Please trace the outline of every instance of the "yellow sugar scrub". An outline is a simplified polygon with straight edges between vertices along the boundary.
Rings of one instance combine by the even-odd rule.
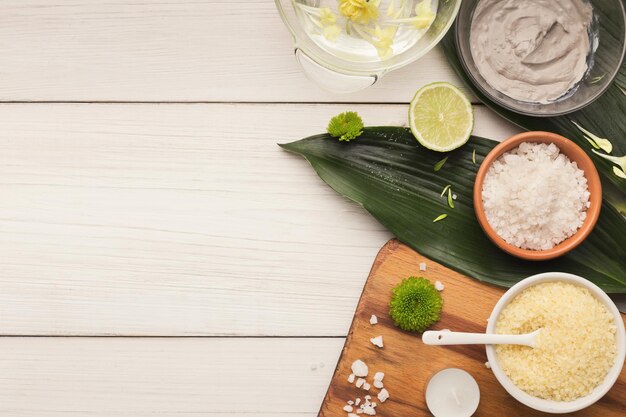
[[[614,363],[617,349],[616,328],[613,315],[587,288],[564,282],[546,282],[527,288],[506,305],[498,317],[494,332],[501,334],[525,334],[541,328],[535,348],[516,345],[497,345],[495,349],[499,365],[515,385],[530,395],[547,400],[568,402],[587,395],[602,383]]]

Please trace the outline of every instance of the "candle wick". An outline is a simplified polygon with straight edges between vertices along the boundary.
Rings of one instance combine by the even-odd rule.
[[[460,408],[461,404],[459,397],[458,397],[456,389],[452,388],[451,391],[453,397],[458,407],[459,406]]]

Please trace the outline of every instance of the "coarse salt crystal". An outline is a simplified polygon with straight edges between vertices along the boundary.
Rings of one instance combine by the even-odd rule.
[[[355,361],[354,361],[351,367],[352,372],[358,377],[363,377],[367,376],[368,372],[368,368],[366,364],[361,360],[357,360]]]
[[[350,400],[346,403],[349,405],[354,405],[354,401]]]
[[[370,322],[371,325],[374,325],[378,323],[378,320],[376,315],[371,315]]]
[[[364,390],[369,391],[371,387],[371,385],[369,383],[365,382],[362,387]]]
[[[443,291],[444,287],[445,288],[443,284],[439,281],[436,281],[434,285],[437,291]]]
[[[376,372],[374,376],[374,380],[376,381],[377,380],[382,381],[384,378],[385,374],[382,372]]]
[[[384,388],[378,393],[377,397],[380,402],[383,403],[389,398],[389,394],[387,390]]]
[[[485,362],[485,365],[487,369],[491,369],[491,366],[489,362],[487,362],[489,361]]]
[[[422,262],[420,263],[419,264],[419,270],[422,271],[426,271],[426,263]]]
[[[353,411],[353,407],[351,405],[347,405],[343,407],[343,410],[349,413]]]
[[[384,386],[382,381],[380,380],[374,380],[373,385],[376,388],[380,389]]]
[[[356,386],[357,388],[361,388],[366,382],[367,381],[363,378],[358,378],[356,382]]]
[[[586,217],[590,194],[587,185],[587,180],[582,170],[553,144],[524,142],[514,149],[505,153],[493,162],[485,176],[482,189],[482,197],[485,215],[489,224],[500,237],[510,244],[524,249],[537,250],[548,250],[573,235],[582,225]]]
[[[364,399],[367,401],[365,402],[369,402],[369,401],[372,397],[370,395],[366,395],[365,397],[364,395]]]
[[[348,382],[351,383],[353,383],[355,380],[355,374],[350,374],[348,378]]]
[[[371,343],[380,348],[383,348],[383,337],[381,336],[377,336],[377,337],[370,339]]]
[[[370,405],[368,405],[363,408],[363,413],[367,415],[372,415],[370,416],[376,415],[376,413],[375,408]]]

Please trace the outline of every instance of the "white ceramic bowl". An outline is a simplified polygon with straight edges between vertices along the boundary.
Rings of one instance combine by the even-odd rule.
[[[615,362],[602,383],[586,396],[569,402],[562,402],[543,399],[531,396],[516,386],[506,375],[498,363],[494,345],[487,345],[486,350],[489,363],[497,379],[509,394],[522,403],[534,409],[545,412],[558,414],[573,412],[588,407],[604,396],[615,383],[622,369],[626,355],[626,336],[623,322],[620,312],[606,293],[597,286],[584,278],[572,274],[556,272],[550,272],[532,276],[521,281],[509,289],[500,299],[492,311],[487,327],[487,333],[494,333],[498,316],[504,307],[523,290],[539,283],[559,281],[566,282],[586,288],[604,304],[613,315],[617,328],[616,338],[617,350]]]

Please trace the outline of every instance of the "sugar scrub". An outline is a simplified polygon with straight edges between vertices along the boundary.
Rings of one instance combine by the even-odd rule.
[[[496,352],[498,364],[515,385],[532,396],[555,401],[571,401],[589,394],[596,387],[602,383],[615,361],[617,348],[616,327],[613,316],[603,304],[585,288],[573,284],[561,282],[548,282],[535,285],[523,291],[504,308],[497,319],[495,332],[501,334],[522,334],[541,329],[534,348],[517,345],[496,345]]]
[[[495,232],[508,243],[523,249],[538,250],[546,250],[552,248],[573,235],[582,225],[586,217],[586,212],[590,205],[587,181],[582,170],[553,144],[535,143],[525,142],[495,160],[487,172],[483,183],[482,192],[484,211],[488,222]]]

